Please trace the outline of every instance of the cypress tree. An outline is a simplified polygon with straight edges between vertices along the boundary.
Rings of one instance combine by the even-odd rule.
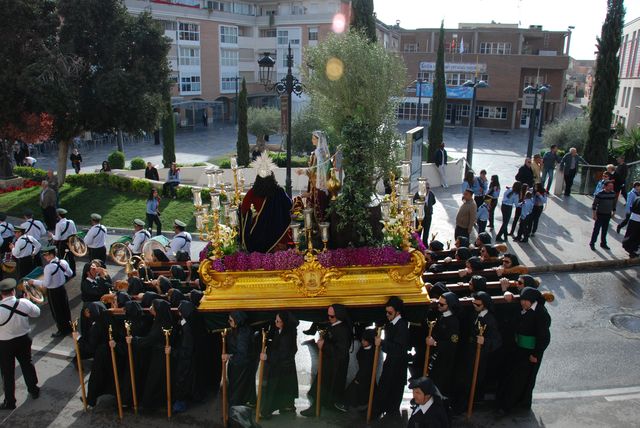
[[[175,147],[175,138],[176,126],[173,111],[170,102],[167,102],[167,108],[166,113],[163,119],[162,126],[163,152],[163,159],[162,161],[165,168],[169,168],[172,162],[176,162]]]
[[[435,76],[433,86],[433,97],[431,103],[431,119],[428,132],[428,139],[429,143],[428,150],[428,161],[433,162],[435,154],[440,144],[443,140],[443,136],[446,107],[446,93],[444,63],[444,40],[445,36],[444,27],[444,23],[442,20],[439,35],[439,41],[437,53]]]
[[[376,21],[374,15],[374,7],[373,0],[353,0],[352,5],[352,12],[351,27],[355,30],[362,31],[369,41],[373,43],[377,42],[376,27]]]
[[[250,154],[247,125],[248,121],[248,107],[246,81],[243,77],[241,91],[239,95],[238,106],[238,128],[237,151],[237,161],[239,165],[247,166],[250,161]]]
[[[607,149],[607,143],[610,136],[610,129],[612,121],[612,113],[615,105],[616,95],[619,85],[619,73],[620,69],[619,52],[621,45],[625,11],[622,0],[607,0],[607,14],[601,30],[601,35],[597,40],[598,51],[596,61],[596,72],[590,112],[590,123],[587,140],[585,146],[585,159],[592,164],[606,164],[608,156]]]

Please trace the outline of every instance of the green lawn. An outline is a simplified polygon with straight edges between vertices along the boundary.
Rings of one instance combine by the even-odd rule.
[[[68,217],[80,225],[90,225],[90,214],[95,212],[102,215],[102,224],[108,227],[119,227],[132,228],[132,222],[135,217],[145,220],[146,202],[144,197],[130,193],[125,193],[102,187],[92,189],[63,185],[60,194],[60,206],[68,210]],[[0,195],[0,211],[6,212],[10,215],[20,217],[26,208],[31,208],[34,212],[37,219],[42,217],[39,202],[40,187],[31,188]],[[190,232],[195,230],[195,219],[193,215],[193,204],[189,201],[182,201],[163,199],[160,204],[161,218],[163,225],[163,230],[168,231],[172,229],[173,220],[177,218],[187,223],[187,228]]]

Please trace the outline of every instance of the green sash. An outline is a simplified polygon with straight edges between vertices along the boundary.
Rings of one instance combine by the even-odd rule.
[[[529,336],[517,334],[516,337],[516,342],[518,346],[522,348],[531,350],[535,348],[536,342],[536,337],[534,336]]]

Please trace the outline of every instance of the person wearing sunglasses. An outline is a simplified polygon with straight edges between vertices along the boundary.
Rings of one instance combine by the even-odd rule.
[[[438,310],[439,316],[437,319],[431,335],[426,338],[426,343],[431,349],[429,367],[429,376],[434,382],[443,395],[450,396],[453,391],[455,380],[455,364],[460,335],[460,322],[458,317],[459,303],[458,297],[453,292],[446,292],[439,297],[438,302]]]
[[[319,349],[323,351],[322,358],[322,366],[321,401],[322,407],[347,412],[344,403],[344,394],[349,362],[349,354],[352,343],[352,326],[345,306],[340,304],[333,304],[327,308],[327,315],[329,326],[316,342]],[[303,416],[310,417],[315,416],[315,405],[317,386],[317,375],[316,373],[308,394],[311,406],[299,413]]]
[[[386,354],[381,375],[377,387],[374,399],[373,410],[374,420],[382,416],[385,422],[397,421],[401,418],[400,409],[407,378],[409,340],[409,332],[408,323],[402,316],[404,304],[402,299],[394,296],[385,303],[385,310],[387,321],[384,328],[384,340],[377,336],[375,340],[376,346],[381,346],[382,351]]]

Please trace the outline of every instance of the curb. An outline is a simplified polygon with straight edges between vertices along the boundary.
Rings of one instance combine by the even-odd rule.
[[[640,258],[630,258],[628,259],[618,259],[595,261],[576,262],[572,263],[561,264],[541,266],[535,266],[529,269],[529,273],[541,273],[560,272],[583,271],[595,270],[609,268],[622,268],[634,266],[640,266]]]

